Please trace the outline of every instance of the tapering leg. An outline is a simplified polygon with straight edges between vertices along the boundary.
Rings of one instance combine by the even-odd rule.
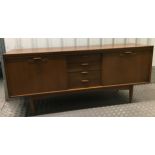
[[[133,85],[129,87],[129,103],[132,103],[133,95]]]
[[[34,113],[36,112],[34,100],[35,99],[31,98],[29,100],[29,105],[31,113],[35,114]]]

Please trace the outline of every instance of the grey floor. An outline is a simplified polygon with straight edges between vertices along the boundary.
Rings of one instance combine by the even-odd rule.
[[[77,94],[67,96],[55,97],[43,101],[39,101],[37,108],[38,111],[37,116],[46,117],[54,117],[59,116],[59,117],[63,116],[68,117],[74,116],[72,117],[90,117],[106,116],[108,117],[112,116],[117,117],[125,116],[124,117],[136,116],[134,117],[143,116],[155,116],[155,68],[153,71],[152,78],[152,82],[151,84],[135,86],[134,91],[133,103],[128,103],[128,91],[126,91],[122,90],[118,92],[114,91],[105,91],[95,92],[83,94]],[[0,116],[2,117],[17,116],[26,116],[27,114],[27,106],[24,105],[22,100],[18,99],[12,99],[8,101],[5,101],[4,95],[4,91],[3,82],[1,78],[0,83]],[[51,109],[51,111],[46,111],[47,109]]]
[[[5,101],[5,97],[4,88],[3,81],[4,80],[0,79],[0,114],[1,118],[2,116],[6,117],[17,116],[25,116],[26,112],[26,108],[25,105],[24,105],[22,100],[18,99],[12,99],[8,101]]]

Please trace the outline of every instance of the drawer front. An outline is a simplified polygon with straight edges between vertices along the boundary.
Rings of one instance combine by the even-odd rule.
[[[97,62],[88,62],[78,63],[72,64],[68,64],[68,72],[75,72],[86,71],[89,70],[87,71],[96,70],[100,70],[101,69],[101,65],[100,65],[99,61]]]
[[[84,71],[72,73],[69,74],[69,88],[75,88],[95,86],[100,85],[101,77],[100,71],[99,70],[97,71]]]
[[[72,64],[75,63],[81,63],[92,62],[96,62],[100,61],[101,56],[99,55],[101,54],[82,54],[80,55],[72,55],[67,57],[67,62]]]

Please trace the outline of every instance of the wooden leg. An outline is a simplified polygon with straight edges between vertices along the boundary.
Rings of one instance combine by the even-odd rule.
[[[133,85],[129,87],[129,103],[132,103],[133,93]]]
[[[36,112],[34,100],[35,99],[31,98],[29,100],[29,105],[31,113],[35,114],[34,113]]]

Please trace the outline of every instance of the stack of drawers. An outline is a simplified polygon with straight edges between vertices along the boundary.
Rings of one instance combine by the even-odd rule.
[[[68,75],[68,80],[69,88],[78,88],[87,87],[96,86],[100,85],[101,81],[101,58],[100,54],[90,54],[88,55],[83,54],[79,55],[75,55],[69,56],[67,57]]]

